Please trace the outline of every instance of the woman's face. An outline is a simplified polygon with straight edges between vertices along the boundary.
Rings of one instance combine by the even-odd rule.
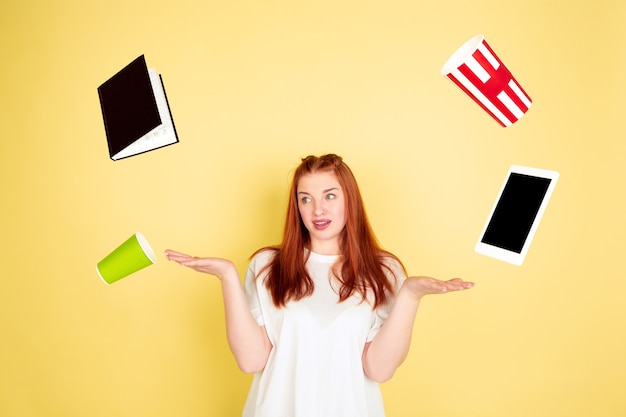
[[[316,172],[302,176],[297,185],[297,197],[299,212],[303,223],[309,232],[311,241],[311,251],[326,255],[339,255],[339,238],[346,224],[345,213],[345,198],[341,187],[334,172]]]

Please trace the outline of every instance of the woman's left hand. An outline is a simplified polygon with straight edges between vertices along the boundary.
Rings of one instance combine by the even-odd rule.
[[[424,295],[445,293],[453,291],[459,291],[472,288],[475,283],[464,281],[460,278],[454,278],[446,281],[442,281],[431,277],[423,276],[413,276],[406,279],[403,285],[409,290],[411,295],[418,300],[422,298]]]

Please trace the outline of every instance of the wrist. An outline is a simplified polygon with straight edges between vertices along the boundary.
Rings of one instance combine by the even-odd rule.
[[[223,273],[219,276],[218,277],[222,283],[224,286],[224,284],[228,285],[234,283],[238,283],[240,284],[239,276],[236,269],[233,264],[230,267],[223,271]]]
[[[420,302],[425,293],[419,290],[415,284],[414,286],[413,278],[407,278],[402,285],[398,297],[402,294],[407,298],[412,301],[418,303]]]
[[[416,302],[420,302],[423,296],[427,294],[422,287],[420,280],[421,277],[408,277],[404,282],[401,289],[405,291],[408,297],[409,297]]]

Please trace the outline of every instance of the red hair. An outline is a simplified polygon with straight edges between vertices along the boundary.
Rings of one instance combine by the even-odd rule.
[[[397,261],[405,273],[404,266],[396,256],[380,247],[368,220],[355,176],[339,155],[329,154],[318,157],[312,156],[305,157],[295,171],[291,185],[282,243],[276,246],[265,247],[256,251],[253,255],[265,250],[271,250],[275,252],[270,261],[260,273],[267,270],[266,285],[276,307],[283,307],[291,300],[297,301],[312,294],[314,290],[314,284],[306,269],[307,254],[310,247],[310,236],[301,219],[297,201],[297,189],[301,176],[319,171],[334,173],[343,191],[345,198],[346,223],[339,242],[341,254],[332,271],[340,284],[339,293],[339,302],[344,301],[353,295],[358,293],[365,301],[370,291],[373,296],[373,309],[386,303],[388,294],[393,292],[395,283],[390,281],[387,271],[395,277],[394,272],[387,262],[391,259]]]

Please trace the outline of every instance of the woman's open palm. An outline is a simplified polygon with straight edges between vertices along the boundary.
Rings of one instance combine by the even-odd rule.
[[[166,250],[165,253],[168,260],[176,262],[183,266],[188,267],[198,272],[214,275],[221,280],[233,272],[237,272],[235,266],[230,260],[220,258],[208,257],[197,257],[170,250]]]
[[[445,281],[439,280],[431,277],[423,276],[413,276],[407,278],[404,284],[410,290],[412,295],[418,299],[425,295],[434,294],[440,294],[455,291],[459,291],[471,288],[474,286],[474,282],[468,282],[464,281],[460,278],[455,278]]]

